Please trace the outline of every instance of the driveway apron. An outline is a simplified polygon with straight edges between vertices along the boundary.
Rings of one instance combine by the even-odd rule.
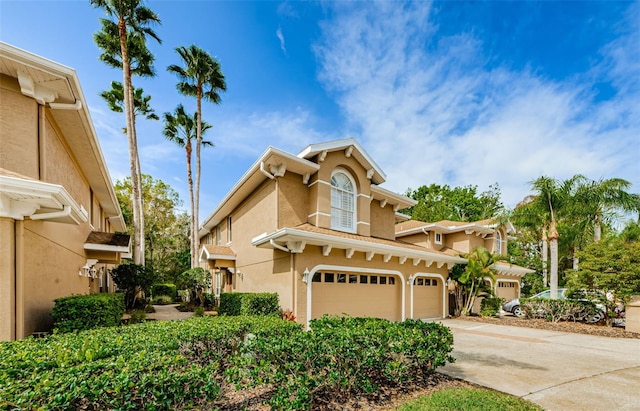
[[[640,410],[640,339],[611,338],[481,323],[448,319],[439,321],[452,330],[454,337],[454,355],[456,362],[439,369],[442,373],[532,401],[548,410]]]

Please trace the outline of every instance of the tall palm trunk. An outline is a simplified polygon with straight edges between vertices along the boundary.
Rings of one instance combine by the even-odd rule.
[[[192,153],[192,149],[191,140],[187,138],[185,145],[186,150],[187,172],[188,181],[191,212],[190,225],[190,244],[191,264],[191,268],[195,268],[194,262],[198,258],[197,253],[197,245],[195,241],[195,233],[197,229],[196,225],[194,223],[194,191],[192,173],[191,161]]]
[[[130,165],[132,181],[132,197],[134,228],[134,263],[144,265],[145,259],[144,248],[144,221],[141,182],[141,174],[139,156],[137,149],[137,141],[135,127],[133,98],[133,88],[131,82],[131,77],[130,64],[126,42],[127,36],[125,19],[120,18],[118,24],[123,70],[123,92],[127,133],[130,157]]]
[[[556,222],[552,215],[552,219],[550,224],[549,233],[548,237],[550,242],[550,298],[557,299],[558,295],[557,293],[558,289],[558,238],[559,236],[556,227]]]
[[[547,231],[547,227],[548,226],[544,225],[542,231],[542,260],[543,282],[543,286],[547,287],[548,281],[548,249],[549,247],[548,242]]]
[[[201,102],[202,98],[202,84],[197,84],[197,93],[196,97],[197,101],[197,108],[196,113],[197,117],[196,126],[196,177],[194,195],[194,209],[192,210],[193,222],[193,232],[192,237],[193,247],[195,247],[196,253],[199,247],[198,240],[199,210],[199,196],[201,172],[201,162],[200,155],[202,140]],[[197,260],[192,258],[192,269],[198,266]]]
[[[595,218],[594,225],[594,241],[598,243],[601,239],[601,235],[602,227],[601,229],[602,221],[602,216],[601,214],[597,214]]]

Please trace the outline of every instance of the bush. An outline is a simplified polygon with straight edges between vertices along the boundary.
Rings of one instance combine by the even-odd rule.
[[[152,286],[152,294],[154,298],[158,296],[169,296],[172,300],[172,302],[177,300],[178,296],[176,285],[172,284],[156,284]]]
[[[231,316],[246,315],[280,316],[279,298],[277,293],[222,293],[220,296],[220,301],[219,314]]]
[[[484,317],[498,317],[504,300],[500,298],[486,297],[481,302],[481,306],[480,315]]]
[[[216,305],[215,296],[214,294],[210,293],[205,293],[203,294],[204,300],[204,308],[209,309],[209,310],[214,309]]]
[[[598,310],[594,303],[587,301],[583,301],[567,299],[520,299],[520,304],[526,318],[541,318],[554,323],[561,321],[581,321],[595,314]]]
[[[153,303],[153,304],[160,305],[165,305],[172,304],[174,300],[173,298],[167,295],[158,295],[152,299]]]
[[[123,294],[92,294],[90,295],[81,295],[59,298],[55,300],[55,304],[51,314],[54,320],[54,329],[60,332],[68,332],[92,329],[93,328],[119,325],[125,310]]]
[[[455,361],[451,356],[453,338],[449,330],[440,324],[409,320],[399,323],[379,319],[342,317],[324,317],[310,322],[311,332],[292,333],[287,339],[279,335],[267,335],[260,338],[249,339],[242,348],[243,355],[235,358],[251,373],[235,375],[235,382],[250,384],[271,383],[276,391],[268,403],[275,409],[306,409],[319,407],[318,398],[331,399],[339,403],[360,395],[374,395],[381,386],[394,387],[434,371],[436,367]]]
[[[146,312],[143,310],[134,310],[130,312],[130,322],[131,324],[140,323],[144,322],[146,318]]]
[[[45,409],[52,410],[75,409],[145,409],[168,410],[218,409],[215,401],[220,395],[220,387],[224,383],[226,370],[248,333],[258,336],[303,333],[300,325],[272,318],[217,318],[205,317],[176,322],[147,322],[126,327],[103,328],[78,333],[56,334],[40,339],[31,338],[13,342],[0,342],[0,409]]]

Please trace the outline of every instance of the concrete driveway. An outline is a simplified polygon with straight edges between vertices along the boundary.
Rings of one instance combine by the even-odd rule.
[[[529,400],[549,410],[640,410],[640,339],[611,338],[498,325],[448,319],[439,321],[452,330],[454,337],[454,351],[455,363],[439,369],[442,373]]]

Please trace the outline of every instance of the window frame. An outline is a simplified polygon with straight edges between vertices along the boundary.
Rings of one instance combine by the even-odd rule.
[[[334,230],[353,233],[357,233],[357,210],[358,190],[357,185],[352,175],[345,169],[338,167],[332,171],[330,182],[330,208],[331,220],[330,227]],[[334,177],[339,174],[343,175],[350,182],[352,189],[351,193],[344,189],[333,184]],[[348,210],[341,207],[334,207],[334,195],[338,195],[340,192],[340,198],[338,199],[342,204],[345,195],[350,195],[351,197],[352,210]],[[340,223],[346,213],[351,213],[351,226],[349,227]],[[334,219],[334,209],[339,216],[339,222],[337,217]]]

